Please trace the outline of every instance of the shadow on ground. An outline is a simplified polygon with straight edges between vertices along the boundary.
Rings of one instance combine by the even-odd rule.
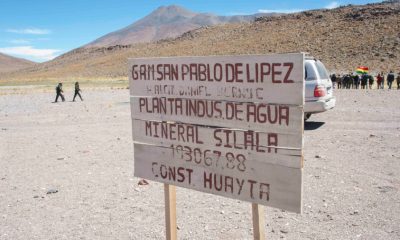
[[[306,122],[305,122],[304,126],[304,130],[315,130],[319,128],[325,124],[325,122],[320,122],[308,121]]]

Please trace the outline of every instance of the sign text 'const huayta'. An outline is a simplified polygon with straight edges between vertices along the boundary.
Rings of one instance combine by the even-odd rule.
[[[202,82],[206,81],[211,82],[240,83],[263,83],[269,81],[273,83],[293,83],[294,81],[290,78],[293,67],[293,62],[271,63],[262,62],[260,63],[221,63],[207,64],[199,63],[177,64],[134,64],[131,69],[131,74],[132,80],[175,81],[198,81]]]

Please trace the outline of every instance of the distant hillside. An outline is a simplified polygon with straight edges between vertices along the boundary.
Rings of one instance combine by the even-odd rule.
[[[0,73],[14,71],[25,68],[33,66],[35,63],[28,60],[14,57],[0,53]]]
[[[243,16],[218,16],[207,13],[196,13],[175,5],[165,6],[160,7],[147,16],[132,24],[120,30],[108,34],[84,46],[85,47],[104,47],[116,45],[125,45],[137,43],[150,42],[168,38],[174,38],[188,31],[196,29],[205,26],[209,26],[226,23],[243,22],[248,22],[253,20],[259,15]]]
[[[29,79],[33,80],[59,78],[83,78],[87,79],[100,78],[127,78],[127,59],[135,57],[148,57],[202,55],[253,54],[262,54],[292,52],[307,52],[323,61],[332,72],[343,72],[354,71],[357,66],[364,65],[368,66],[372,72],[393,70],[400,71],[400,6],[397,2],[342,7],[331,10],[317,10],[275,17],[266,17],[258,18],[255,22],[247,23],[228,24],[202,28],[188,32],[173,40],[163,40],[153,43],[147,43],[125,46],[118,46],[99,48],[80,48],[63,55],[50,62],[40,64],[28,69],[5,75],[0,75],[0,79]]]

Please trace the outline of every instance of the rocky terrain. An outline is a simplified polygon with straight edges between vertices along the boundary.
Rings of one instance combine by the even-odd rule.
[[[8,72],[10,71],[14,71],[25,68],[35,65],[35,63],[31,61],[24,59],[14,57],[0,53],[0,73]]]
[[[127,79],[127,59],[137,57],[181,56],[192,55],[260,54],[294,52],[307,52],[323,61],[331,72],[344,72],[353,71],[360,65],[368,66],[371,72],[394,70],[399,72],[400,50],[400,3],[396,1],[382,3],[354,6],[345,6],[330,10],[316,10],[286,15],[261,17],[250,23],[237,23],[205,27],[187,32],[175,39],[162,40],[152,43],[142,43],[131,45],[120,45],[98,48],[78,48],[49,62],[43,63],[22,71],[0,75],[1,82],[12,81],[34,81],[46,79],[72,78],[81,79]]]

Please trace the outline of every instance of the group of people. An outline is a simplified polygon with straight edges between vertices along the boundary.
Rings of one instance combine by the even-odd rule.
[[[385,74],[382,72],[376,75],[375,77],[366,73],[360,75],[352,73],[341,75],[331,74],[331,80],[335,89],[336,85],[338,89],[371,89],[376,79],[377,85],[377,89],[384,89],[385,81]],[[396,80],[397,85],[397,89],[400,90],[400,71],[396,77],[393,71],[390,71],[386,77],[386,81],[388,89],[392,89],[393,82]]]
[[[55,102],[58,102],[58,98],[61,97],[61,99],[64,103],[65,99],[63,92],[64,92],[62,88],[62,83],[59,83],[56,88],[56,95]],[[76,96],[80,96],[78,97],[80,98],[82,102],[83,100],[80,93],[81,91],[80,87],[78,82],[75,82],[75,95],[74,93],[73,101],[75,101]]]

